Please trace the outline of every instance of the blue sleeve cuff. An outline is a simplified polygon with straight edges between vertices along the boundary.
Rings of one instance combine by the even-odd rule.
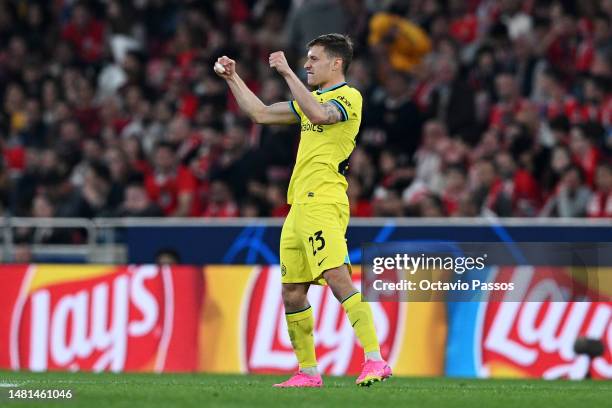
[[[347,121],[348,119],[348,115],[346,110],[342,104],[336,100],[335,99],[331,99],[329,102],[333,103],[338,108],[341,113],[343,117],[343,121]]]
[[[297,112],[293,104],[295,102],[293,101],[288,101],[290,108],[292,111],[296,116],[299,122],[300,121],[301,123],[301,118],[299,114]]]

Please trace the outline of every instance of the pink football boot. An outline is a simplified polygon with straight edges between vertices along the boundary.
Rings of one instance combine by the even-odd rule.
[[[323,386],[322,378],[319,374],[315,375],[309,375],[300,371],[299,370],[296,374],[286,381],[273,385],[273,387],[282,388],[319,388]]]
[[[392,375],[392,371],[390,367],[386,361],[382,360],[378,361],[372,360],[366,360],[363,365],[362,371],[359,377],[357,378],[356,383],[359,386],[369,386],[376,382],[384,381]]]

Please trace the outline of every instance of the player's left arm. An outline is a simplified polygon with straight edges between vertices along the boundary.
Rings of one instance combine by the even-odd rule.
[[[283,77],[287,83],[294,98],[296,100],[305,116],[314,124],[327,125],[336,123],[345,120],[345,118],[340,107],[333,102],[319,103],[308,90],[289,66],[283,52],[279,51],[271,54],[269,61],[271,67],[276,69]]]

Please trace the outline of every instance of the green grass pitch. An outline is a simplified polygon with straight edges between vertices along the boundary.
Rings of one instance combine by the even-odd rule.
[[[396,407],[464,407],[468,408],[503,407],[564,407],[594,408],[612,406],[612,381],[483,380],[436,378],[405,378],[393,377],[388,381],[365,388],[356,388],[353,377],[324,377],[324,389],[297,390],[293,389],[273,389],[271,385],[287,376],[184,374],[140,374],[40,373],[10,372],[2,371],[0,375],[0,407],[119,407],[134,408],[175,407],[258,407],[273,408],[278,407],[293,408],[354,407],[371,406],[379,408]],[[68,400],[17,400],[8,398],[10,389],[48,389],[71,390],[74,398]]]

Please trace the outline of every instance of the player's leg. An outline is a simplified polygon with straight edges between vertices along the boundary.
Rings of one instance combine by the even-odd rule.
[[[322,380],[318,373],[314,342],[314,321],[312,309],[307,300],[307,293],[310,283],[310,273],[306,266],[302,245],[294,231],[295,217],[295,210],[293,206],[283,226],[281,234],[280,257],[281,265],[282,296],[285,309],[285,316],[290,340],[299,364],[299,369],[298,373],[286,381],[275,385],[275,387],[322,387]]]
[[[307,299],[307,293],[310,283],[283,283],[282,288],[282,295],[285,308],[285,315],[288,331],[292,346],[298,360],[300,371],[310,375],[318,375],[314,341],[314,319],[311,307]]]
[[[335,296],[341,303],[360,343],[364,349],[365,355],[365,361],[362,372],[356,383],[360,385],[369,385],[373,382],[383,380],[391,376],[391,369],[381,357],[379,343],[376,335],[372,311],[369,304],[361,301],[361,294],[354,286],[351,276],[350,263],[345,235],[349,217],[349,208],[345,205],[316,205],[311,211],[311,219],[315,219],[321,224],[315,227],[321,230],[314,233],[312,245],[313,252],[309,253],[309,266],[315,270],[313,275],[320,274],[330,287]]]
[[[310,283],[283,283],[282,288],[282,295],[285,308],[285,315],[288,332],[293,349],[298,361],[299,369],[297,373],[286,381],[273,385],[276,387],[320,387],[323,385],[321,377],[318,373],[314,341],[314,319],[311,307],[307,299],[307,293]]]
[[[375,382],[382,381],[390,377],[392,373],[389,365],[381,357],[379,343],[376,334],[373,316],[370,305],[366,302],[361,302],[361,294],[354,286],[347,265],[344,264],[339,267],[326,270],[323,275],[335,296],[341,303],[345,311],[357,337],[365,351],[365,361],[360,375],[355,382],[361,386],[368,386]]]
[[[341,303],[346,313],[358,339],[364,349],[366,359],[375,360],[382,360],[379,343],[376,334],[372,312],[369,303],[361,301],[361,294],[355,287],[349,273],[347,264],[340,265],[342,266],[325,271],[323,275],[334,295]]]
[[[378,341],[375,332],[372,314],[369,304],[361,302],[360,294],[353,284],[349,269],[348,250],[345,237],[346,228],[348,221],[349,208],[345,205],[325,204],[309,204],[301,207],[308,214],[298,214],[302,216],[296,219],[296,228],[298,235],[302,235],[306,250],[307,261],[312,274],[312,279],[315,283],[322,278],[328,284],[335,296],[342,304],[346,312],[358,338],[365,350],[367,359],[381,360]],[[308,222],[303,222],[306,218]]]

